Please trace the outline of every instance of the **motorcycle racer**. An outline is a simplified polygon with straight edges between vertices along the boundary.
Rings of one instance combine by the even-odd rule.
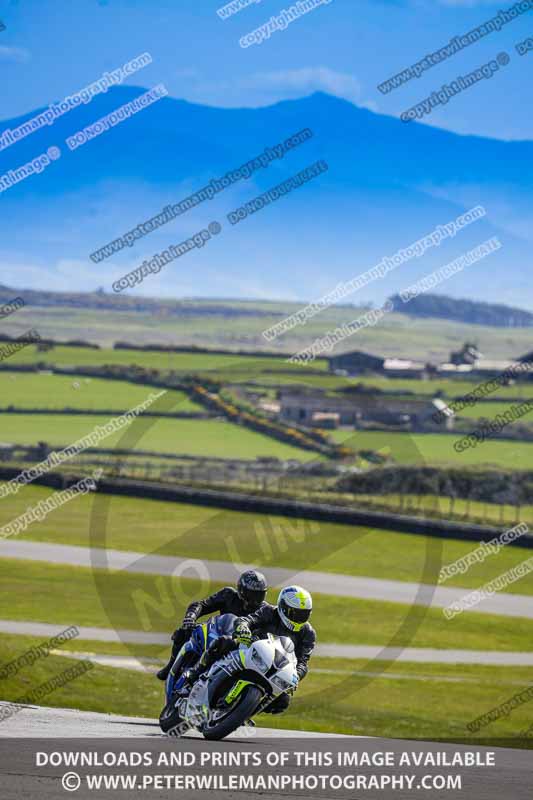
[[[157,672],[157,677],[161,680],[165,681],[182,646],[190,637],[199,617],[216,613],[224,614],[229,613],[239,617],[256,612],[264,605],[268,605],[265,601],[268,584],[265,576],[260,572],[254,569],[243,572],[239,577],[236,589],[228,586],[202,600],[192,602],[188,607],[180,627],[176,629],[171,638],[173,643],[171,655],[168,664]]]
[[[298,663],[297,670],[300,681],[307,673],[309,660],[316,644],[316,634],[309,621],[312,611],[312,597],[308,591],[298,586],[290,586],[282,589],[278,597],[277,606],[269,605],[259,609],[238,621],[248,626],[252,634],[262,634],[271,633],[278,636],[288,636],[294,643]]]
[[[297,660],[296,670],[300,681],[308,673],[308,664],[316,643],[316,633],[308,621],[312,611],[312,597],[308,591],[298,586],[290,586],[282,589],[279,594],[277,606],[265,604],[253,613],[238,620],[234,629],[233,636],[222,636],[211,645],[195,668],[189,671],[188,678],[189,686],[193,684],[203,672],[208,670],[214,663],[240,644],[250,644],[254,635],[260,638],[269,633],[281,637],[288,637],[293,641]],[[286,693],[281,695],[265,709],[265,713],[281,713],[287,709],[290,703],[290,695]]]

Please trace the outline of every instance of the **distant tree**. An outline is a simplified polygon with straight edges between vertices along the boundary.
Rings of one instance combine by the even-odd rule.
[[[471,300],[454,298],[442,295],[421,294],[405,304],[398,294],[390,298],[396,311],[402,310],[412,316],[442,318],[474,324],[501,327],[533,327],[533,313],[525,310],[510,307],[500,304],[494,304]]]

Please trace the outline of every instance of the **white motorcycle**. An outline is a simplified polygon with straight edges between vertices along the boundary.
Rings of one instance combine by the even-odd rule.
[[[264,709],[280,695],[295,688],[298,682],[296,667],[297,663],[294,644],[290,638],[268,634],[268,638],[257,640],[249,646],[242,645],[212,665],[208,672],[199,677],[187,696],[176,696],[173,703],[169,703],[160,717],[160,725],[163,731],[172,735],[181,736],[193,728],[201,732],[206,739],[215,740],[223,739]]]

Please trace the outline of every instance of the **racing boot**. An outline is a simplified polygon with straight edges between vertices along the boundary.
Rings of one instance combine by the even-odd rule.
[[[163,681],[167,679],[174,662],[181,648],[189,638],[191,631],[195,624],[191,622],[185,624],[185,621],[180,628],[176,629],[172,635],[172,650],[170,658],[166,666],[159,670],[156,674],[157,678]]]
[[[176,657],[172,656],[167,664],[156,673],[156,677],[162,681],[166,681],[169,674],[172,666]]]
[[[184,684],[183,688],[189,691],[203,673],[205,670],[205,666],[200,663],[199,662],[196,666],[188,670],[184,674]]]
[[[169,660],[167,664],[156,673],[157,678],[162,681],[166,681],[172,667],[182,645],[174,641],[173,640],[172,652]]]

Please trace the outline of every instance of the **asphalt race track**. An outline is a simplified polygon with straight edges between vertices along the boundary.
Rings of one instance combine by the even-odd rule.
[[[528,652],[466,650],[455,649],[386,647],[369,645],[359,645],[318,643],[314,652],[316,656],[355,659],[363,659],[392,660],[421,663],[479,664],[499,666],[533,666],[533,653]],[[85,626],[77,625],[80,640],[140,644],[169,645],[169,634],[163,633]],[[49,638],[57,635],[65,628],[65,624],[57,624],[7,620],[0,620],[0,633],[45,637]]]
[[[99,737],[97,738],[114,737],[136,738],[141,737],[156,737],[165,738],[160,729],[157,721],[144,718],[133,718],[102,714],[94,712],[33,706],[27,706],[19,713],[0,723],[0,737],[49,737],[64,738]],[[293,737],[304,738],[325,738],[327,734],[320,734],[290,731],[279,731],[274,729],[256,728],[253,734],[267,738]],[[249,741],[248,729],[244,727],[241,731],[245,736],[239,737],[237,731],[232,737],[245,741]],[[191,736],[195,738],[200,735],[193,732]]]
[[[469,590],[463,588],[438,586],[402,581],[397,581],[314,571],[296,571],[282,568],[266,568],[262,570],[272,586],[280,586],[287,582],[305,585],[311,593],[320,593],[371,600],[387,601],[408,604],[428,605],[435,608],[443,608],[455,601],[459,601]],[[0,543],[0,557],[45,562],[75,566],[124,570],[129,572],[167,576],[180,575],[184,564],[191,565],[195,560],[109,549],[88,548],[77,546],[9,539]],[[470,613],[487,613],[533,619],[533,596],[499,592],[470,609]],[[235,583],[242,565],[238,567],[231,562],[201,559],[202,570],[207,570],[211,580]]]
[[[305,776],[337,776],[338,781],[366,775],[360,780],[397,779],[409,774],[413,782],[410,786],[375,788],[306,789],[229,791],[218,786],[208,790],[158,787],[137,785],[133,788],[153,791],[153,797],[168,797],[257,800],[306,797],[324,800],[338,797],[353,800],[378,797],[399,800],[414,798],[481,800],[524,800],[531,797],[533,782],[533,761],[531,751],[361,737],[351,737],[245,727],[223,742],[208,742],[198,735],[176,739],[163,736],[155,720],[32,706],[23,708],[20,712],[0,723],[0,795],[3,800],[52,800],[68,796],[62,781],[67,773],[80,780],[75,796],[81,799],[109,796],[131,797],[139,794],[123,787],[90,789],[85,781],[89,775],[137,775],[141,781],[145,775],[184,776],[274,775]],[[125,754],[151,753],[154,759],[153,766],[78,765],[50,764],[37,763],[37,752],[42,753]],[[336,761],[340,753],[361,758],[365,753],[372,758],[383,757],[384,753],[393,754],[395,767],[383,767],[383,762],[347,765]],[[425,778],[459,775],[461,779],[461,789],[425,788],[419,784]],[[448,764],[398,766],[404,753],[449,758]],[[251,758],[252,752],[262,759],[262,765],[236,769],[233,764],[215,763],[214,758]],[[161,766],[156,762],[164,751],[177,758],[187,753],[194,762],[184,766]],[[294,762],[295,752],[312,760],[332,754],[333,768],[310,760],[304,766]],[[454,754],[464,760],[469,752],[485,762],[473,766],[450,764]],[[279,759],[284,751],[292,760],[282,767],[265,766],[270,758]],[[200,766],[201,758],[213,760],[213,766]],[[493,753],[494,765],[487,761]]]

